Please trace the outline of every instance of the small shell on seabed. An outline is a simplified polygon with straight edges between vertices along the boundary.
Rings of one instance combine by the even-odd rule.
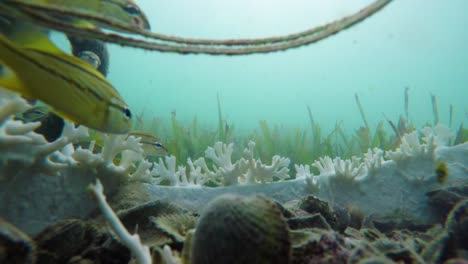
[[[0,263],[35,263],[35,247],[33,242],[26,234],[0,217]]]
[[[217,263],[230,264],[255,263],[286,264],[291,262],[291,244],[287,224],[280,210],[274,201],[262,196],[253,196],[247,197],[229,194],[221,196],[209,203],[201,215],[198,222],[191,242],[192,246],[189,264],[204,264]]]

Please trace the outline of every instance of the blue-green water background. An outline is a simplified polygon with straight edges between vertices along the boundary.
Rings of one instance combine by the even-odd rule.
[[[144,118],[158,117],[168,119],[171,111],[176,111],[178,120],[188,121],[196,115],[202,124],[216,127],[218,118],[216,95],[220,95],[225,121],[235,124],[236,132],[253,130],[261,119],[288,127],[309,127],[306,105],[310,105],[315,119],[327,132],[341,119],[345,128],[357,128],[363,125],[354,97],[355,92],[359,95],[371,127],[375,127],[385,114],[395,122],[404,111],[404,87],[410,87],[410,119],[418,127],[433,119],[430,94],[437,96],[441,122],[448,124],[450,103],[454,105],[454,127],[466,118],[468,91],[468,0],[396,0],[383,10],[357,26],[315,44],[284,52],[236,57],[197,55],[164,54],[110,45],[111,61],[109,78],[136,114],[144,110]],[[353,13],[373,1],[370,0],[158,0],[137,0],[149,18],[153,31],[180,36],[215,38],[260,37],[292,33],[325,23]]]

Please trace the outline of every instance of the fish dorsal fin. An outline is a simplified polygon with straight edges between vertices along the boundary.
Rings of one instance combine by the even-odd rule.
[[[13,27],[15,28],[6,34],[6,36],[9,40],[17,45],[22,48],[32,48],[58,54],[64,52],[59,49],[49,38],[48,32],[47,30],[28,23],[15,22]]]
[[[48,53],[57,55],[61,57],[65,57],[69,60],[79,65],[86,70],[90,71],[102,80],[106,79],[100,72],[95,69],[88,63],[65,52],[58,48],[49,38],[48,31],[44,29],[28,23],[19,23],[15,23],[15,29],[12,33],[7,36],[9,40],[21,47],[21,48],[34,50]],[[86,21],[82,21],[82,23],[86,23],[90,26],[94,26]]]
[[[72,24],[81,28],[90,28],[88,29],[96,28],[95,25],[88,21],[81,19],[72,19]]]
[[[50,39],[47,31],[39,27],[26,23],[15,23],[15,33],[9,34],[8,39],[22,48],[26,50],[33,50],[37,52],[44,53],[52,54],[66,59],[74,63],[78,66],[84,71],[91,72],[97,78],[102,81],[106,81],[105,77],[97,70],[88,63],[59,49]]]

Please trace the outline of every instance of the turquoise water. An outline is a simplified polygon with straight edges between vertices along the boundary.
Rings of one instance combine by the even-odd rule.
[[[450,103],[454,105],[454,127],[466,119],[468,92],[468,53],[466,46],[468,39],[468,2],[463,0],[440,1],[430,0],[407,0],[393,2],[383,10],[357,26],[318,43],[285,52],[235,57],[218,56],[165,54],[110,45],[111,61],[109,79],[116,86],[135,113],[144,112],[144,117],[168,119],[172,111],[176,111],[178,120],[188,121],[196,115],[202,124],[215,127],[217,123],[216,95],[220,94],[224,120],[236,126],[236,131],[250,131],[258,127],[258,121],[264,119],[269,123],[292,127],[309,127],[306,105],[310,105],[315,119],[328,131],[341,119],[345,128],[357,128],[363,125],[354,97],[355,92],[359,95],[371,127],[375,127],[385,114],[395,122],[404,111],[404,87],[410,87],[410,120],[418,127],[432,120],[431,93],[437,96],[441,122],[448,124]],[[147,13],[154,32],[191,37],[220,38],[259,37],[291,33],[322,24],[352,13],[373,1],[367,0],[331,0],[327,1],[299,0],[223,0],[139,0],[138,4]]]

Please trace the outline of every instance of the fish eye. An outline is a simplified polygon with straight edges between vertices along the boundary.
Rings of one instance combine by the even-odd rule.
[[[141,11],[139,7],[130,3],[126,3],[123,7],[123,8],[128,14],[135,15],[140,15],[141,13]]]
[[[128,107],[124,107],[123,106],[122,111],[127,119],[131,119],[132,115],[130,109]]]

